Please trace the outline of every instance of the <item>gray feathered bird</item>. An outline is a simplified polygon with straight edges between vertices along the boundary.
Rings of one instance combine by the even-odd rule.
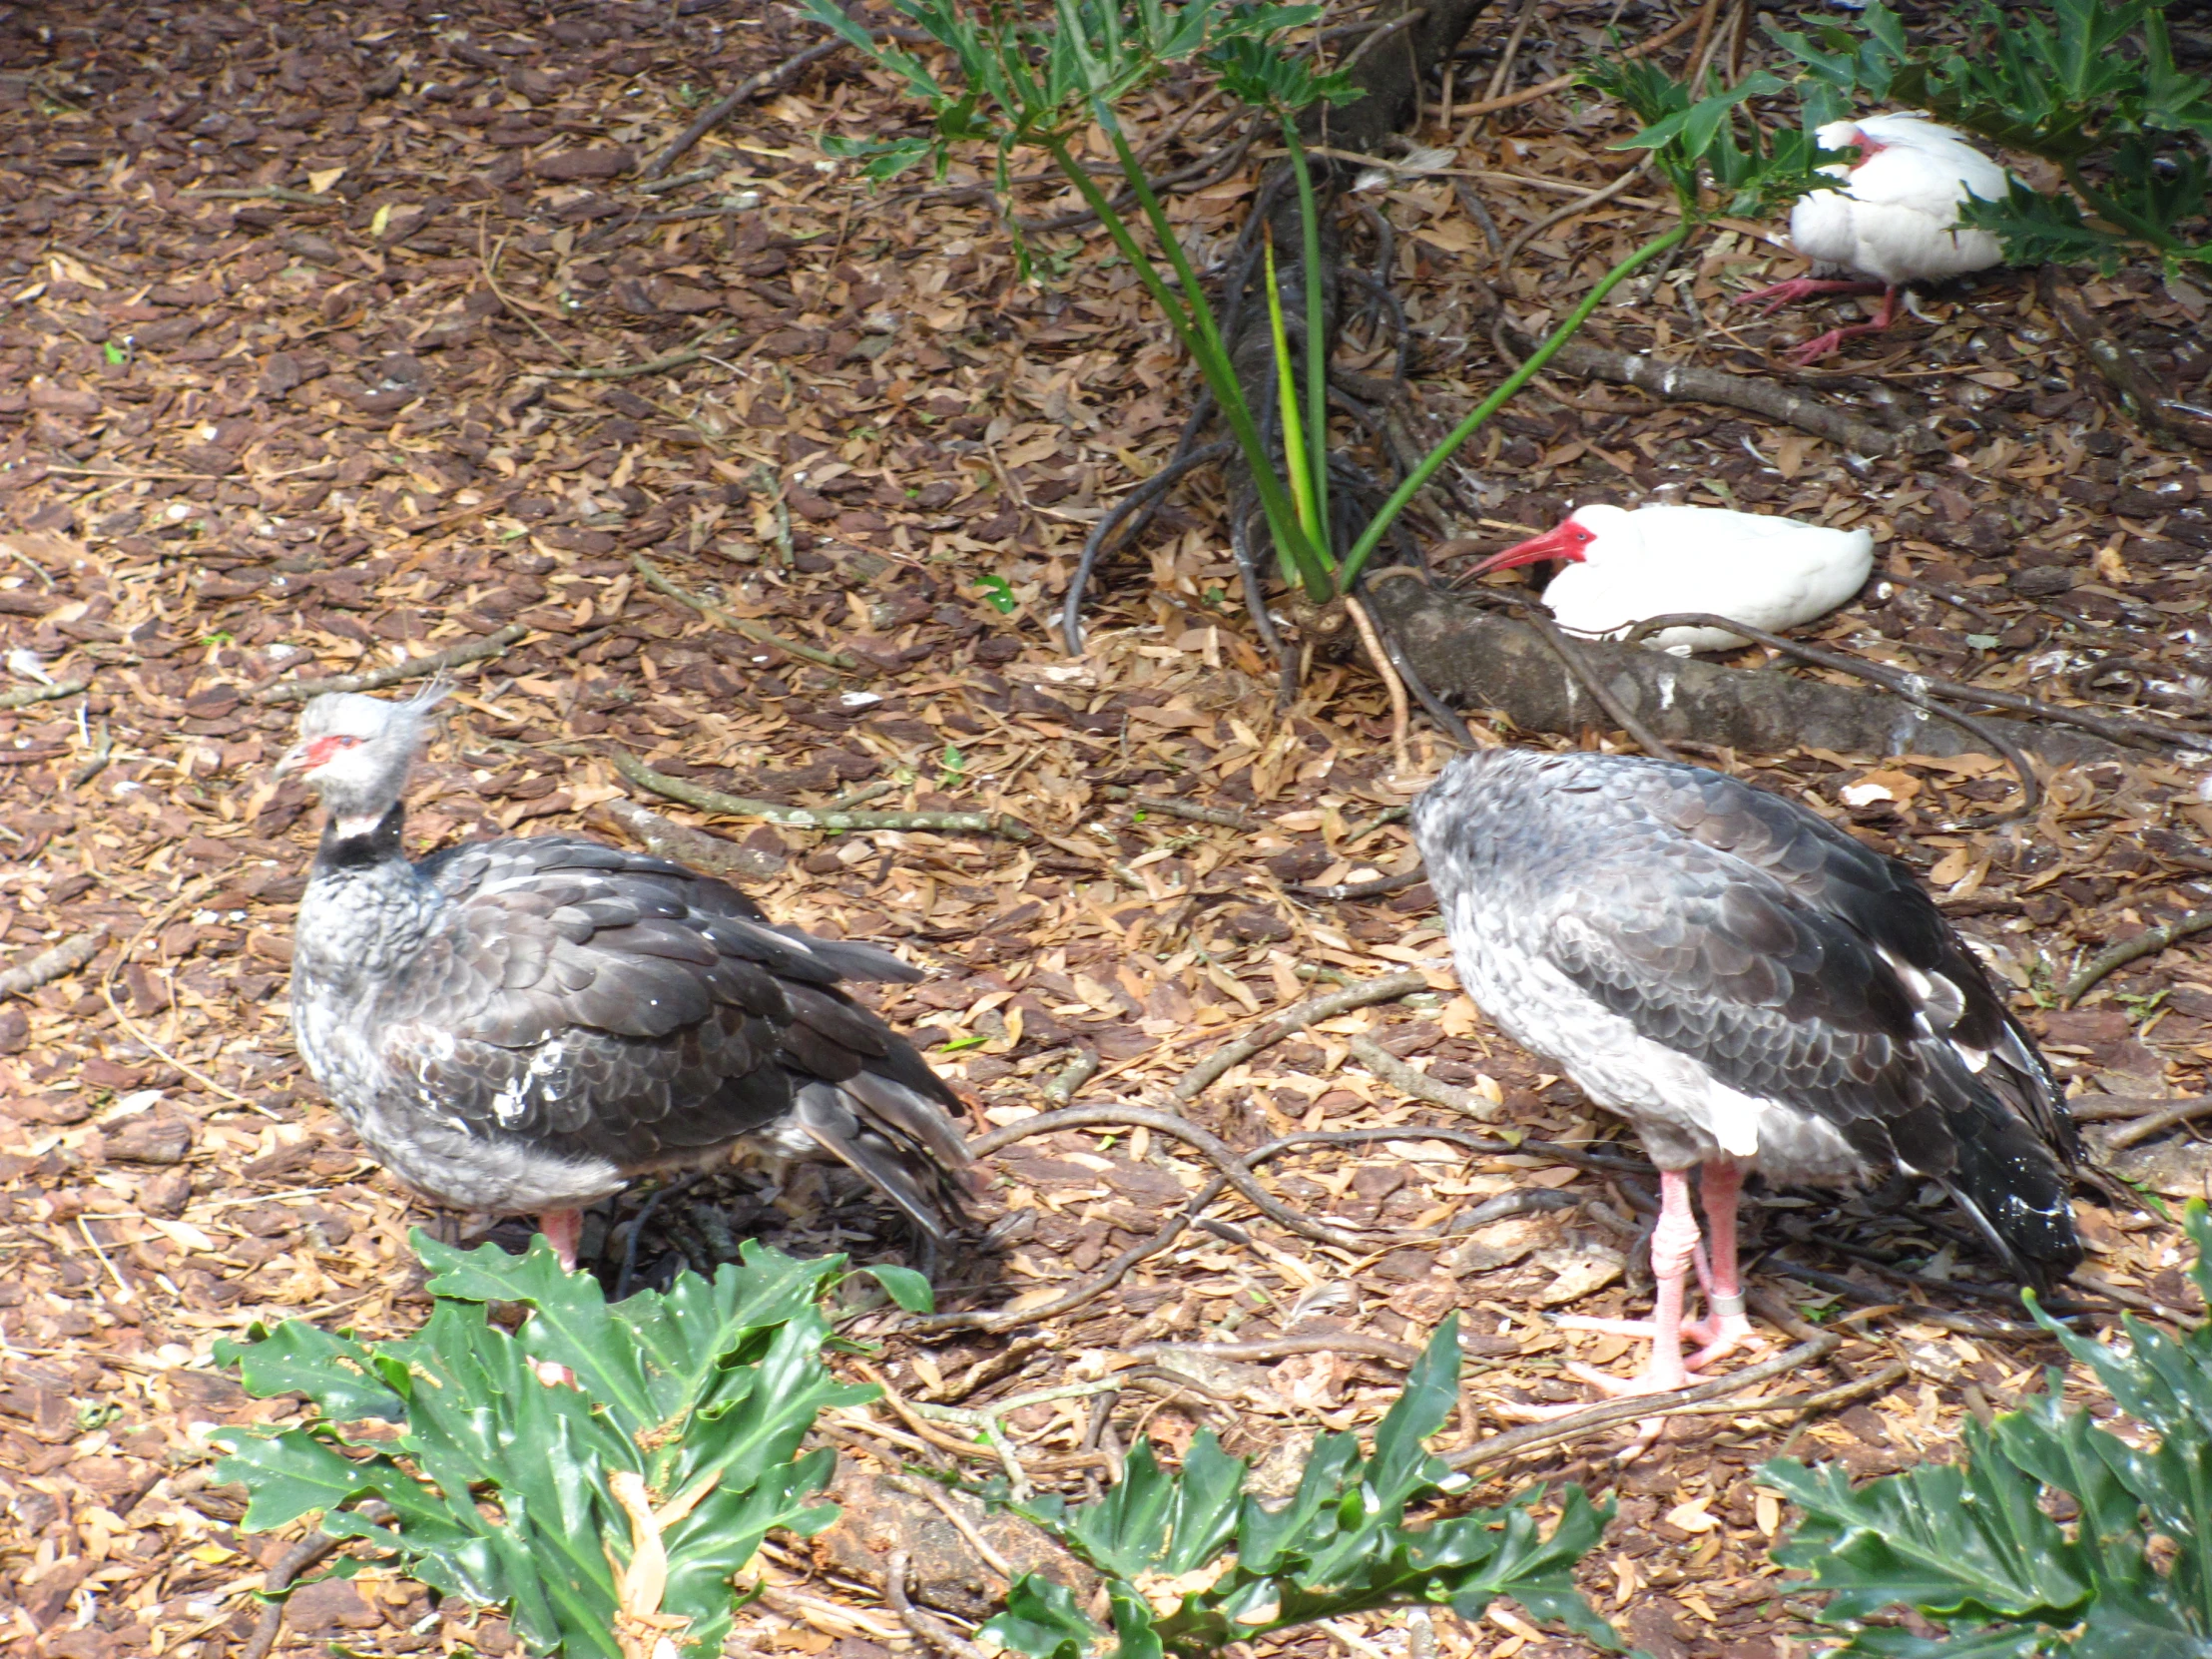
[[[795,1157],[831,1157],[854,1168],[936,1240],[960,1218],[968,1152],[951,1116],[960,1103],[908,1043],[838,989],[839,981],[913,981],[919,972],[870,944],[822,940],[776,924],[735,887],[675,864],[564,833],[461,844],[412,863],[402,850],[403,795],[438,690],[404,703],[342,693],[315,698],[302,714],[300,740],[276,765],[318,793],[329,815],[298,915],[290,997],[299,1052],[370,1153],[409,1188],[452,1208],[535,1215],[566,1266],[573,1268],[583,1209],[641,1174],[717,1162],[742,1141]]]
[[[1651,1323],[1575,1322],[1653,1338],[1651,1369],[1620,1391],[1665,1390],[1749,1337],[1736,1260],[1736,1194],[1748,1169],[1784,1184],[1851,1185],[1903,1171],[1938,1182],[2022,1277],[2039,1285],[2068,1274],[2081,1258],[2068,1195],[2079,1144],[2056,1080],[1981,968],[1908,867],[1865,846],[1806,808],[1705,769],[1632,757],[1498,750],[1461,757],[1413,805],[1412,824],[1468,995],[1507,1036],[1559,1066],[1591,1100],[1632,1122],[1662,1174],[1662,1212],[1651,1248],[1658,1307]],[[1708,1315],[1688,1330],[1704,1349],[1685,1363],[1680,1350],[1686,1276],[1694,1263],[1705,1283]],[[1696,1165],[1712,1238],[1710,1265],[1701,1255],[1687,1172]]]

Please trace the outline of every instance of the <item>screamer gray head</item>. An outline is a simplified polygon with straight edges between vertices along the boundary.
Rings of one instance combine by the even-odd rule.
[[[328,693],[311,700],[301,715],[299,741],[276,762],[276,776],[297,775],[320,797],[340,837],[370,832],[401,796],[426,737],[427,715],[452,689],[445,682],[435,682],[411,699],[394,702],[354,693]]]

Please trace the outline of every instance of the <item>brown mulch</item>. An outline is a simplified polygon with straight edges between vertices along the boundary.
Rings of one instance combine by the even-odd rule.
[[[112,937],[83,968],[0,1005],[0,1644],[21,1655],[227,1654],[260,1617],[252,1592],[290,1540],[241,1534],[241,1495],[209,1481],[213,1425],[283,1418],[295,1401],[251,1402],[210,1359],[214,1342],[289,1316],[404,1333],[425,1310],[405,1232],[428,1219],[362,1159],[291,1053],[282,989],[313,815],[268,775],[296,714],[272,688],[527,629],[461,683],[415,794],[414,842],[575,827],[617,836],[615,750],[710,788],[793,806],[1007,813],[1039,838],[713,825],[757,854],[763,904],[803,927],[893,941],[934,975],[881,1001],[974,1100],[978,1129],[1020,1124],[1078,1052],[1100,1062],[1079,1098],[1156,1106],[1208,1050],[1317,989],[1416,966],[1432,990],[1331,1019],[1236,1066],[1185,1111],[1241,1150],[1295,1130],[1402,1128],[1401,1138],[1279,1158],[1266,1186],[1365,1247],[1315,1243],[1232,1198],[1101,1299],[1009,1334],[914,1340],[893,1317],[862,1319],[899,1401],[974,1406],[1105,1371],[1137,1344],[1342,1336],[1345,1352],[1157,1361],[1194,1381],[1017,1409],[1007,1428],[1038,1482],[1080,1494],[1142,1436],[1174,1453],[1208,1425],[1279,1480],[1286,1448],[1375,1418],[1402,1376],[1389,1354],[1458,1309],[1473,1356],[1457,1446],[1535,1403],[1583,1398],[1563,1361],[1628,1366],[1624,1342],[1551,1328],[1541,1311],[1634,1312],[1648,1294],[1629,1256],[1648,1184],[1541,1152],[1475,1156],[1427,1131],[1481,1128],[1378,1083],[1349,1052],[1365,1036],[1569,1149],[1619,1134],[1456,995],[1426,887],[1369,903],[1319,904],[1298,888],[1408,868],[1382,694],[1361,669],[1323,662],[1288,712],[1249,636],[1214,502],[1196,488],[1102,578],[1087,657],[1064,659],[1046,629],[1087,527],[1172,445],[1186,384],[1128,276],[1048,234],[1031,283],[966,173],[869,194],[820,148],[907,121],[875,79],[833,55],[711,136],[652,194],[636,171],[716,93],[813,42],[783,8],[568,6],[148,9],[96,0],[89,12],[0,5],[0,691],[83,679],[89,691],[0,712],[0,970],[93,927]],[[1498,420],[1463,477],[1493,541],[1550,522],[1567,503],[1684,484],[1686,498],[1872,525],[1889,579],[1815,632],[1833,646],[1953,678],[2202,718],[2212,477],[2111,418],[2023,274],[1996,273],[1803,379],[1943,447],[1858,466],[1794,431],[1618,389],[1547,382]],[[1653,1655],[1788,1653],[1810,1610],[1764,1557],[1778,1518],[1751,1473],[1783,1447],[1875,1474],[1950,1451],[1963,1413],[2015,1402],[2056,1350],[2005,1332],[1991,1265],[1950,1215],[1781,1194],[1754,1216],[1763,1284],[1823,1318],[1851,1310],[1773,1259],[1844,1279],[1873,1314],[1802,1388],[1907,1366],[1905,1380],[1828,1417],[1690,1417],[1624,1469],[1625,1428],[1530,1460],[1487,1486],[1575,1477],[1621,1506],[1585,1583]],[[2212,1049],[2212,947],[2198,938],[2115,973],[2076,1011],[2050,1006],[2079,958],[2203,905],[2212,813],[2196,766],[2156,755],[2053,774],[2032,825],[1949,830],[2013,793],[1999,762],[1805,754],[1709,757],[1807,801],[1924,867],[2080,1090],[2132,1098],[2201,1094]],[[1041,1306],[1156,1229],[1214,1170],[1145,1128],[1020,1141],[990,1163],[984,1248],[940,1276],[947,1308]],[[1444,423],[1496,378],[1468,275],[1498,278],[1451,177],[1408,175],[1365,195],[1392,224],[1424,417]],[[756,1235],[786,1250],[899,1260],[908,1242],[839,1178],[733,1173],[668,1202],[640,1241],[649,1279]],[[1602,315],[1595,338],[1760,373],[1810,322],[1730,313],[1729,293],[1797,272],[1765,227],[1732,226]],[[1618,169],[1619,111],[1551,97],[1482,122],[1428,127],[1508,235]],[[298,1592],[278,1652],[504,1652],[503,1626],[375,1573]],[[732,1650],[876,1655],[913,1647],[873,1585],[780,1545]],[[1657,223],[1634,194],[1539,235],[1499,290],[1530,329]],[[2199,290],[2129,269],[2084,297],[2177,384],[2205,373]],[[2097,1294],[2193,1312],[2174,1228],[2084,1199]],[[885,1401],[829,1428],[851,1470],[950,1455]],[[1539,5],[1512,84],[1572,68],[1615,8]],[[2127,1155],[2130,1177],[2174,1200],[2207,1190],[2187,1129]],[[1576,1652],[1502,1615],[1435,1631],[1447,1655]],[[1250,172],[1175,199],[1177,219],[1208,250],[1235,233]],[[1266,1649],[1404,1653],[1403,1621],[1375,1618]],[[1534,1186],[1576,1205],[1455,1229],[1468,1206]],[[1135,807],[1140,796],[1234,811],[1245,829]],[[1385,375],[1395,343],[1356,328],[1349,364]],[[1176,165],[1225,140],[1203,117],[1162,148]],[[837,671],[735,629],[733,618],[856,666]],[[1456,70],[1461,105],[1490,78],[1495,41]],[[1654,34],[1672,14],[1632,4],[1621,27]],[[637,555],[718,615],[657,592]],[[1043,187],[1020,203],[1037,220],[1070,206]],[[618,1257],[643,1195],[612,1215]]]

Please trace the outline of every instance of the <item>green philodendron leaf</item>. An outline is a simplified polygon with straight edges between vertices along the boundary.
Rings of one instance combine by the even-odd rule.
[[[1195,1437],[1179,1472],[1161,1471],[1148,1444],[1130,1454],[1121,1481],[1099,1501],[1074,1507],[1054,1498],[1020,1508],[1106,1577],[1113,1627],[1112,1644],[1066,1592],[1034,1578],[1023,1581],[987,1631],[1009,1648],[1037,1659],[1160,1659],[1163,1654],[1193,1655],[1370,1607],[1445,1603],[1476,1619],[1498,1598],[1513,1598],[1537,1618],[1559,1621],[1608,1650],[1620,1644],[1575,1588],[1572,1568],[1597,1542],[1609,1512],[1593,1509],[1578,1487],[1564,1489],[1561,1518],[1546,1535],[1533,1517],[1529,1492],[1503,1506],[1409,1526],[1407,1506],[1468,1485],[1427,1451],[1425,1443],[1456,1407],[1459,1365],[1456,1319],[1441,1325],[1364,1455],[1353,1435],[1324,1433],[1310,1452],[1297,1492],[1274,1504],[1244,1490],[1247,1468],[1205,1432]]]
[[[1853,1487],[1842,1472],[1783,1461],[1768,1464],[1760,1477],[1799,1504],[1805,1517],[1774,1555],[1781,1564],[1811,1569],[1814,1589],[1833,1592],[1825,1617],[1852,1630],[1844,1653],[1931,1659],[1940,1655],[2065,1655],[2073,1659],[2212,1659],[2212,1327],[2171,1335],[2127,1316],[2119,1342],[2079,1336],[2050,1320],[2029,1297],[2032,1314],[2149,1433],[2139,1445],[2102,1427],[2088,1412],[2064,1404],[2057,1372],[2048,1389],[1985,1429],[1969,1421],[1958,1463],[1927,1466]],[[1944,1628],[1941,1638],[1925,1639],[1859,1622],[1902,1603]],[[2202,1204],[2193,1204],[2183,1219],[2199,1254],[2191,1273],[2205,1286],[2212,1225]],[[2054,1498],[2067,1502],[2068,1522],[2053,1520]]]
[[[630,1559],[633,1529],[609,1477],[634,1473],[657,1508],[683,1510],[661,1531],[670,1571],[657,1611],[682,1622],[672,1634],[685,1655],[719,1652],[739,1594],[733,1580],[770,1531],[818,1532],[837,1511],[809,1501],[830,1479],[832,1453],[799,1450],[821,1408],[873,1396],[874,1389],[839,1382],[821,1361],[830,1330],[819,1303],[843,1261],[799,1262],[749,1244],[739,1265],[610,1307],[591,1277],[562,1271],[541,1239],[525,1257],[443,1247],[416,1234],[435,1301],[430,1320],[411,1338],[365,1346],[290,1322],[231,1350],[252,1392],[303,1392],[320,1417],[306,1428],[235,1430],[222,1475],[249,1486],[248,1527],[267,1528],[321,1511],[323,1530],[398,1553],[412,1575],[441,1592],[503,1607],[528,1648],[578,1659],[620,1659],[616,1564]],[[329,1424],[375,1414],[401,1423],[399,1436],[343,1448]],[[531,1310],[514,1334],[486,1316],[490,1303]],[[374,1521],[347,1506],[369,1496],[391,1509]]]
[[[1020,1575],[1009,1589],[1005,1607],[982,1626],[980,1633],[1008,1649],[1035,1659],[1087,1659],[1111,1637],[1082,1611],[1071,1592],[1058,1581],[1033,1572]]]
[[[873,1264],[857,1270],[876,1280],[899,1308],[908,1313],[926,1314],[934,1311],[933,1289],[925,1276],[913,1270],[888,1264]]]

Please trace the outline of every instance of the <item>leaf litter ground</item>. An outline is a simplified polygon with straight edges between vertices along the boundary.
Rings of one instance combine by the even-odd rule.
[[[886,1399],[826,1418],[851,1518],[806,1553],[772,1544],[731,1650],[873,1656],[914,1646],[878,1589],[884,1541],[916,1541],[916,1594],[971,1623],[1035,1545],[960,1501],[898,1493],[905,1462],[1005,1472],[957,1412],[1077,1380],[1119,1386],[1007,1412],[1004,1427],[1027,1479],[1079,1494],[1145,1438],[1171,1456],[1207,1425],[1274,1479],[1319,1426],[1372,1423],[1435,1321],[1459,1309],[1472,1359],[1456,1446],[1498,1430],[1517,1403],[1581,1398],[1562,1362],[1632,1363],[1619,1340],[1556,1331],[1543,1311],[1637,1312],[1647,1293],[1632,1259],[1649,1183],[1603,1165],[1619,1133],[1455,996],[1427,890],[1332,905],[1298,889],[1408,867],[1383,697],[1362,671],[1324,663],[1286,714],[1244,633],[1215,504],[1196,494],[1107,572],[1086,659],[1061,658],[1045,625],[1087,526],[1170,446],[1186,392],[1129,276],[1041,234],[1042,284],[1022,284],[970,175],[870,196],[821,159],[820,134],[894,131],[904,112],[835,56],[740,114],[649,193],[635,171],[715,93],[813,43],[782,12],[486,5],[461,18],[364,4],[336,22],[265,6],[161,12],[97,3],[68,16],[1,9],[0,611],[11,695],[83,679],[90,691],[0,712],[0,962],[105,930],[87,964],[0,1004],[1,1594],[12,1652],[81,1656],[228,1652],[260,1619],[251,1592],[290,1541],[238,1534],[240,1495],[208,1481],[211,1425],[286,1419],[209,1365],[215,1341],[286,1316],[401,1335],[427,1312],[404,1233],[424,1217],[361,1159],[292,1056],[281,998],[312,815],[267,776],[295,712],[277,687],[526,630],[463,682],[416,793],[415,843],[567,827],[626,835],[618,750],[689,783],[797,808],[1004,812],[1035,839],[897,830],[841,837],[649,806],[720,830],[770,911],[801,926],[896,941],[934,977],[881,999],[975,1101],[978,1131],[1019,1126],[1078,1054],[1099,1063],[1077,1100],[1159,1106],[1203,1054],[1314,991],[1411,966],[1430,990],[1322,1021],[1234,1067],[1184,1111],[1240,1150],[1297,1130],[1403,1129],[1386,1142],[1296,1150],[1265,1167],[1274,1198],[1349,1238],[1317,1243],[1231,1196],[1112,1290],[1059,1318],[923,1340],[890,1312],[858,1314]],[[1888,663],[2051,695],[2202,715],[2208,477],[2109,418],[2026,279],[1999,274],[1805,382],[1944,446],[1854,470],[1788,427],[1554,382],[1508,411],[1462,477],[1491,546],[1579,501],[1686,482],[1690,499],[1869,523],[1889,577],[1819,634]],[[1806,1652],[1808,1610],[1764,1559],[1779,1513],[1749,1473],[1782,1446],[1870,1474],[1949,1452],[1963,1412],[2005,1407],[2057,1353],[2023,1337],[1953,1218],[1775,1195],[1758,1213],[1755,1279],[1848,1334],[1818,1373],[1767,1389],[1880,1383],[1838,1411],[1689,1417],[1623,1470],[1624,1427],[1522,1460],[1494,1481],[1579,1477],[1621,1505],[1587,1587],[1655,1655]],[[2145,754],[2055,773],[2035,823],[1984,832],[1944,829],[2011,793],[2000,765],[1800,753],[1713,759],[1808,801],[1928,869],[2081,1092],[2131,1101],[2197,1095],[2212,1047],[2212,957],[2188,942],[2115,973],[2075,1011],[2033,1010],[2095,948],[2199,908],[2212,819],[2193,771]],[[1468,194],[1511,236],[1613,172],[1617,111],[1553,97],[1420,135],[1454,157],[1376,181],[1424,407],[1440,426],[1496,378],[1480,275],[1529,330],[1654,223],[1633,194],[1537,235],[1500,280]],[[939,1265],[944,1308],[1042,1307],[1160,1228],[1215,1172],[1198,1152],[1145,1128],[1100,1126],[1018,1141],[989,1162],[984,1247]],[[904,1259],[910,1243],[833,1176],[740,1171],[606,1218],[652,1279],[755,1235],[796,1254]],[[1758,373],[1806,323],[1732,317],[1730,291],[1797,273],[1763,227],[1735,226],[1602,317],[1601,341]],[[375,1573],[298,1592],[278,1651],[502,1652],[504,1627]],[[2175,1229],[2088,1196],[2091,1300],[2191,1312]],[[2086,303],[2177,383],[2205,373],[2201,291],[2133,270],[2085,287]],[[1188,187],[1171,210],[1203,247],[1234,235],[1252,170],[1209,177],[1210,111],[1146,117]],[[1495,1132],[1382,1083],[1352,1051],[1370,1040],[1566,1154],[1471,1155],[1432,1130]],[[1592,51],[1612,8],[1538,4],[1505,83],[1535,84]],[[2187,1128],[2121,1155],[2124,1174],[2171,1200],[2206,1190]],[[1572,1652],[1502,1614],[1432,1637],[1448,1655]],[[1269,1651],[1406,1653],[1403,1621],[1364,1618]],[[1510,1192],[1563,1198],[1469,1231],[1454,1218]],[[1495,38],[1455,68],[1461,105],[1497,65]],[[1622,26],[1657,34],[1674,16],[1632,7]]]

